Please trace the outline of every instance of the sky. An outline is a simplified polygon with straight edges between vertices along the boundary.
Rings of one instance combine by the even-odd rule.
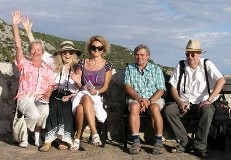
[[[151,59],[156,63],[167,66],[175,67],[178,61],[185,58],[185,51],[181,48],[185,48],[189,39],[195,39],[201,41],[201,48],[207,52],[201,56],[211,60],[223,74],[231,74],[231,4],[231,0],[194,0],[190,1],[182,0],[81,0],[39,0],[35,1],[29,0],[1,0],[0,5],[0,18],[11,25],[11,15],[14,10],[19,9],[24,16],[28,16],[33,22],[33,31],[49,34],[68,39],[80,41],[85,41],[93,35],[103,35],[110,43],[123,46],[133,50],[139,44],[146,44],[151,50]]]

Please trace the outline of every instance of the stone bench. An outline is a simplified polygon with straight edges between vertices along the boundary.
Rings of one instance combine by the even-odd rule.
[[[125,102],[125,93],[123,88],[124,70],[123,69],[119,70],[113,70],[113,74],[111,82],[108,90],[105,94],[106,100],[106,104],[108,115],[107,127],[108,135],[109,139],[117,140],[123,142],[124,132],[124,122],[120,120],[122,115],[123,116],[126,105]],[[0,134],[11,134],[12,123],[14,116],[12,113],[13,110],[16,106],[14,97],[15,97],[18,86],[18,78],[19,76],[17,71],[12,63],[0,62],[0,118]],[[231,105],[231,95],[226,94],[226,97]],[[227,77],[230,83],[231,76]],[[88,135],[89,131],[86,130],[85,134]],[[144,129],[147,127],[143,125]],[[165,137],[168,138],[168,136]]]

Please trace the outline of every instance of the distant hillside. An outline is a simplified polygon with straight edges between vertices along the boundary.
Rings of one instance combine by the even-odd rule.
[[[0,40],[1,38],[0,45],[0,61],[5,61],[12,62],[15,56],[14,42],[13,40],[12,29],[11,25],[7,24],[7,23],[0,19]],[[106,59],[113,63],[114,68],[119,69],[121,69],[125,67],[126,63],[130,63],[134,61],[134,58],[132,54],[132,50],[125,47],[119,46],[120,45],[111,44],[111,51],[110,53],[106,55]],[[33,32],[34,36],[36,39],[40,39],[45,43],[46,49],[49,53],[53,53],[56,49],[57,48],[59,48],[60,42],[64,40],[63,38],[55,36],[37,32]],[[29,42],[26,34],[24,30],[22,28],[20,31],[23,47],[26,54],[27,52],[27,47]],[[73,41],[75,45],[78,48],[83,51],[83,53],[82,58],[88,57],[87,56],[84,52],[85,41]],[[166,66],[161,66],[166,73],[167,70],[171,70],[172,69]]]

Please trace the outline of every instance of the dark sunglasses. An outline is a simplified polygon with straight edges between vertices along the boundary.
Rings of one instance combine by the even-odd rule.
[[[65,54],[66,56],[68,52],[70,55],[74,54],[74,51],[70,51],[66,50],[68,51],[62,51],[61,54],[65,56]]]
[[[192,53],[186,53],[186,57],[190,57],[190,54],[193,59],[195,56],[195,54],[201,54],[199,53],[194,52]]]
[[[103,46],[99,46],[91,45],[90,48],[92,51],[96,51],[96,49],[99,51],[103,51],[104,49],[104,47]]]

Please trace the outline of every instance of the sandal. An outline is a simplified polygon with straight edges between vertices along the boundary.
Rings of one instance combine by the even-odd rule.
[[[70,151],[74,151],[79,149],[80,147],[80,140],[78,139],[74,139],[73,143],[69,149]]]
[[[67,143],[62,141],[62,142],[59,143],[58,149],[61,150],[67,150],[68,148],[68,147]]]
[[[51,147],[51,143],[45,143],[40,149],[39,147],[39,151],[44,152],[48,152],[49,151]]]
[[[179,144],[174,148],[173,148],[171,152],[174,153],[180,153],[187,152],[186,147],[183,146]]]
[[[130,149],[129,150],[130,154],[133,155],[138,154],[141,150],[141,145],[138,143],[133,143]]]
[[[102,144],[102,143],[100,139],[99,134],[96,134],[92,135],[92,142],[91,143],[95,146],[103,145]]]
[[[154,147],[152,151],[152,154],[156,155],[163,154],[164,150],[164,148],[162,144],[155,143]]]

